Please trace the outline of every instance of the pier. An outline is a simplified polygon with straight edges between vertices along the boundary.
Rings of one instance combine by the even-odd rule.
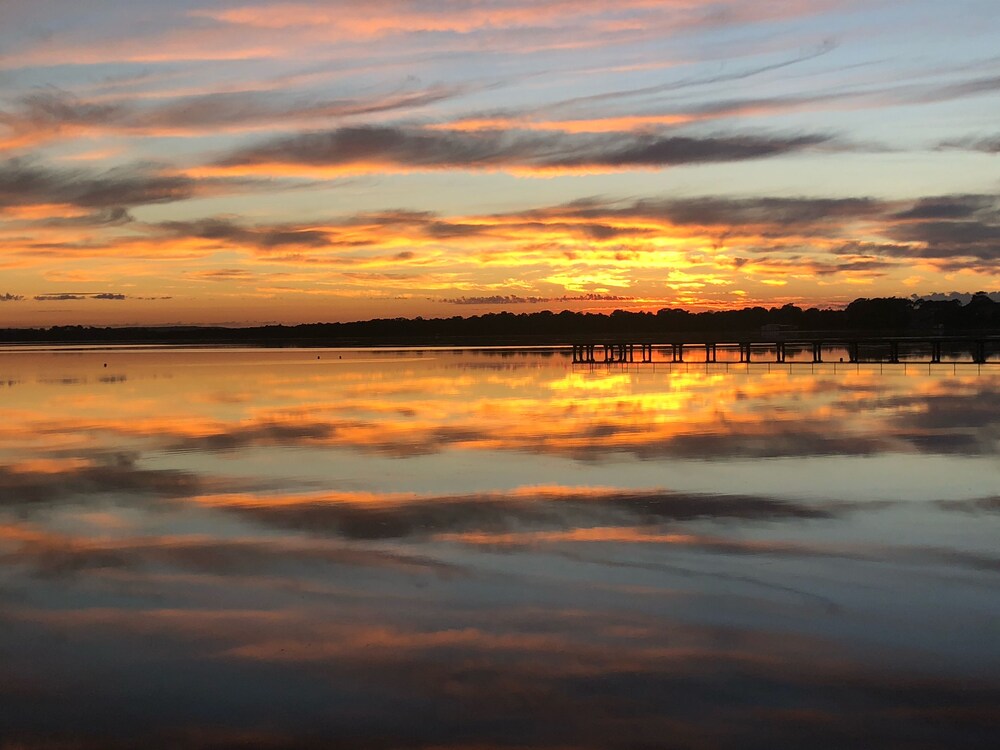
[[[701,341],[684,340],[653,342],[646,341],[630,342],[621,340],[576,342],[572,344],[572,361],[576,364],[720,362],[757,363],[819,363],[843,360],[850,363],[931,364],[943,363],[1000,364],[1000,335],[987,336],[863,337],[826,337],[818,336],[798,337],[721,338]],[[719,359],[719,351],[732,353],[735,357]]]

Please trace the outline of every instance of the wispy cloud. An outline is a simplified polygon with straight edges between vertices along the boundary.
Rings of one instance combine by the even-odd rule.
[[[888,258],[909,252],[922,257],[991,257],[1000,208],[996,195],[958,195],[891,201],[868,198],[722,198],[646,199],[634,201],[579,200],[572,203],[512,213],[448,218],[427,212],[389,211],[362,214],[303,225],[289,224],[265,226],[247,225],[229,217],[186,222],[165,222],[151,228],[177,238],[191,237],[253,248],[268,253],[289,245],[307,249],[363,249],[409,242],[414,246],[452,241],[525,244],[535,243],[539,235],[588,244],[588,252],[599,253],[602,245],[611,245],[609,260],[630,261],[646,242],[654,243],[666,233],[684,237],[707,236],[733,246],[750,245],[756,254],[787,248],[788,243],[822,242],[831,254],[829,263],[844,263],[842,256],[852,254]],[[567,296],[516,295],[508,301],[566,300]],[[412,262],[421,260],[412,250],[390,257],[396,261]],[[861,270],[867,259],[860,257],[841,270]],[[874,233],[887,240],[880,245],[860,238]],[[617,243],[630,242],[627,254]],[[802,260],[819,262],[815,256]]]
[[[500,130],[454,131],[435,129],[371,126],[346,128],[281,138],[233,153],[215,165],[220,172],[258,172],[261,167],[322,174],[436,170],[497,170],[531,174],[589,171],[612,171],[691,164],[748,160],[776,156],[834,143],[829,135],[726,135],[699,137],[631,132],[606,134],[532,133]]]
[[[436,86],[423,89],[396,91],[364,97],[333,99],[288,95],[278,91],[217,91],[139,103],[129,98],[90,100],[59,90],[48,90],[25,95],[5,110],[0,110],[0,150],[21,150],[55,140],[67,140],[108,135],[147,136],[193,136],[281,128],[304,127],[317,122],[342,120],[417,109],[442,102],[466,92],[468,87]]]
[[[898,242],[907,243],[907,248],[889,253],[936,259],[971,258],[989,262],[1000,259],[1000,196],[965,195],[961,196],[949,196],[919,202],[909,209],[894,215],[898,221],[885,232],[888,237]]]
[[[995,135],[991,136],[972,136],[960,139],[945,141],[938,148],[948,150],[963,150],[976,151],[991,154],[996,154],[1000,153],[1000,135]]]
[[[65,292],[63,293],[46,293],[33,296],[35,301],[60,301],[83,300],[109,300],[120,301],[128,299],[127,295],[120,293],[107,292],[87,293],[74,292],[70,293]]]
[[[787,19],[828,10],[835,2],[794,2],[781,0],[763,8],[750,8],[738,3],[725,3],[707,10],[699,0],[667,0],[663,2],[644,0],[626,0],[613,8],[597,0],[528,2],[512,0],[473,5],[440,4],[418,0],[381,0],[367,7],[337,6],[312,2],[293,2],[268,5],[250,4],[219,10],[200,11],[199,15],[244,29],[276,31],[299,30],[312,38],[329,41],[376,40],[428,36],[440,40],[468,37],[487,40],[495,44],[516,34],[526,37],[534,44],[555,47],[569,35],[578,44],[594,44],[599,39],[609,44],[646,39],[651,33],[694,26],[725,27],[765,20]]]
[[[93,170],[73,169],[59,170],[26,160],[9,160],[0,163],[0,207],[36,204],[69,204],[92,208],[103,208],[179,201],[192,197],[196,191],[196,182],[187,176],[169,174],[150,166],[123,167],[106,170]]]
[[[456,298],[449,298],[442,300],[450,304],[463,305],[478,305],[495,306],[543,304],[555,302],[584,301],[607,302],[629,301],[635,298],[616,295],[591,293],[584,295],[565,295],[558,297],[525,297],[513,294],[481,296],[464,296]]]

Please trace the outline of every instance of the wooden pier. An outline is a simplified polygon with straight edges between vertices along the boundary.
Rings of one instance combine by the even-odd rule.
[[[826,361],[845,361],[843,357],[824,360],[824,353],[844,352],[848,363],[932,364],[941,363],[1000,364],[1000,336],[950,337],[810,337],[796,338],[721,339],[704,341],[630,342],[619,340],[596,343],[592,341],[572,344],[572,361],[579,364],[716,362],[763,363],[822,363]],[[719,350],[738,352],[738,359],[718,359]],[[805,357],[795,360],[796,355]]]

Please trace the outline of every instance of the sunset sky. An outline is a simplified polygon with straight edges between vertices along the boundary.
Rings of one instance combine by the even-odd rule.
[[[785,0],[726,2],[691,0],[369,0],[365,2],[213,2],[209,0],[0,0],[0,326],[306,322],[405,316],[462,316],[492,311],[702,309],[785,304],[838,306],[857,297],[1000,290],[1000,14],[995,0]]]

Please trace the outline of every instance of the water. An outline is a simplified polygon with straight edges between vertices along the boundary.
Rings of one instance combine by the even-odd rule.
[[[994,747],[1000,724],[1000,371],[996,366],[740,365],[572,366],[567,353],[503,350],[482,351],[0,350],[0,747],[407,747]]]

